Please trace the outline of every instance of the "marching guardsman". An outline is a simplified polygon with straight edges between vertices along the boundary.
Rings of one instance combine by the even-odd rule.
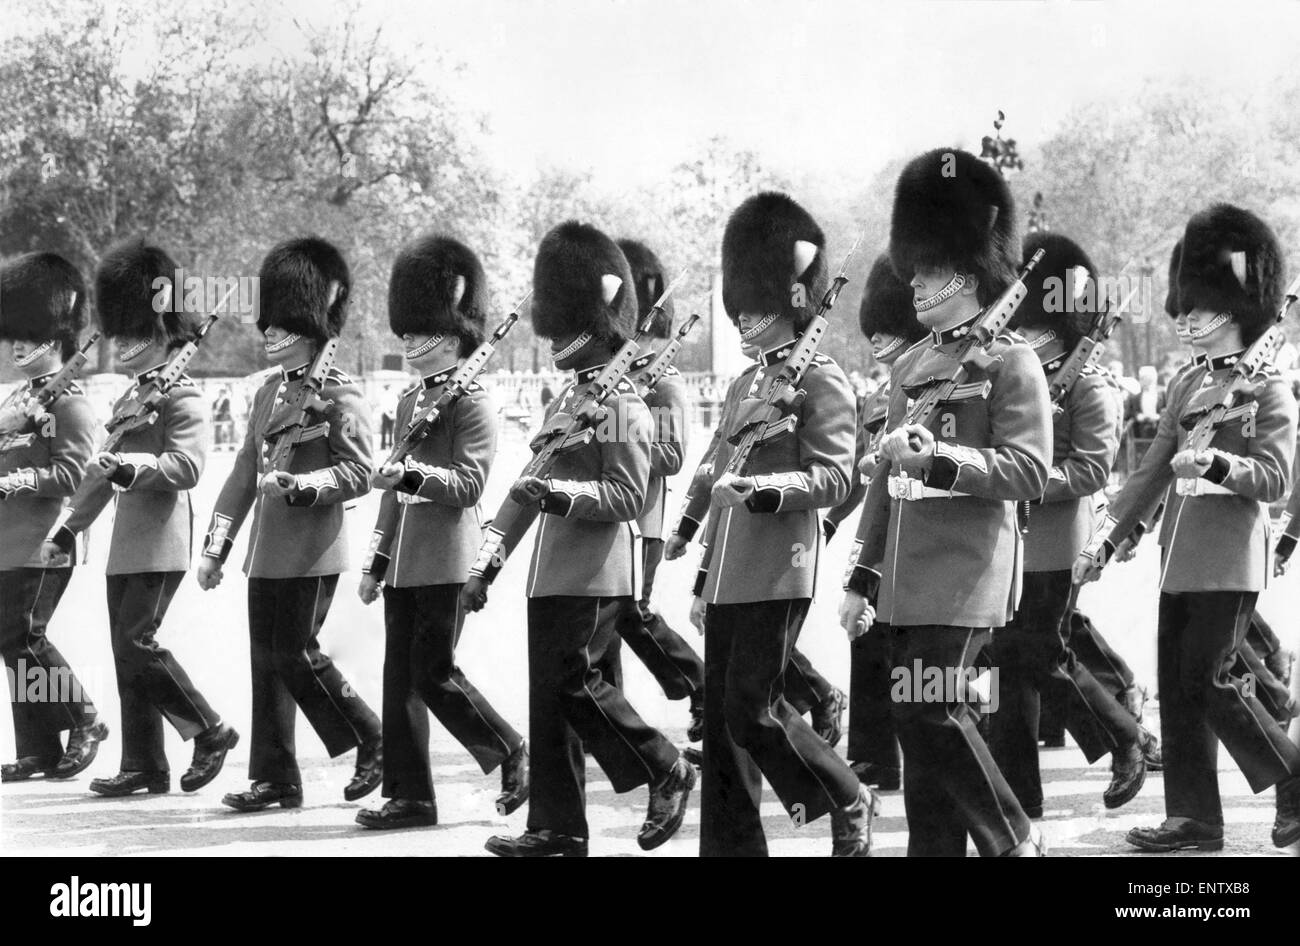
[[[383,708],[384,776],[382,809],[359,811],[356,821],[369,828],[384,829],[437,824],[437,809],[428,752],[430,709],[487,774],[501,767],[500,814],[510,814],[528,798],[528,757],[524,741],[465,676],[454,659],[463,619],[458,596],[481,543],[480,499],[497,446],[496,407],[487,392],[475,382],[402,462],[382,465],[372,483],[384,491],[359,594],[367,605],[383,594],[386,631]],[[395,431],[398,438],[437,401],[458,368],[483,340],[489,298],[483,266],[471,249],[446,235],[429,234],[404,249],[393,264],[388,300],[390,329],[403,341],[406,359],[422,375],[420,382],[402,395],[397,405]]]
[[[1223,743],[1255,792],[1277,785],[1279,816],[1274,843],[1286,843],[1282,813],[1300,794],[1300,751],[1259,701],[1253,685],[1233,668],[1236,653],[1243,645],[1254,603],[1269,579],[1271,544],[1268,505],[1286,495],[1296,446],[1297,409],[1288,384],[1270,364],[1256,371],[1253,390],[1238,395],[1254,412],[1215,429],[1210,447],[1199,452],[1185,448],[1191,427],[1247,349],[1270,327],[1282,302],[1282,252],[1270,228],[1252,212],[1219,203],[1193,216],[1185,229],[1178,279],[1179,305],[1186,316],[1190,340],[1203,357],[1172,381],[1154,442],[1112,506],[1114,524],[1100,550],[1082,553],[1075,567],[1075,578],[1090,581],[1143,515],[1171,485],[1174,489],[1167,508],[1157,642],[1167,819],[1160,826],[1129,831],[1128,842],[1145,851],[1171,852],[1189,848],[1217,851],[1223,847],[1223,818],[1216,763],[1218,741]]]
[[[834,747],[841,739],[843,715],[847,702],[847,696],[827,680],[797,647],[792,645],[784,674],[783,697],[799,716],[810,716],[810,724],[818,736]],[[723,428],[720,423],[714,430],[712,439],[694,474],[677,523],[665,544],[664,559],[675,560],[683,555],[690,540],[696,536],[710,508],[710,491],[716,479],[722,473],[722,464],[717,462],[718,448]],[[742,351],[749,357],[756,358],[762,353],[742,341]],[[699,751],[692,747],[686,750],[687,756],[697,765],[702,761]],[[699,730],[699,738],[704,737],[702,725]]]
[[[649,785],[648,813],[636,840],[647,851],[668,841],[680,826],[696,775],[669,740],[641,719],[620,690],[603,678],[599,668],[617,632],[618,619],[637,601],[636,573],[642,561],[635,526],[646,500],[651,461],[649,413],[626,375],[603,403],[606,412],[589,441],[559,455],[545,477],[520,476],[490,527],[462,594],[463,607],[475,612],[484,606],[490,581],[535,519],[539,525],[527,580],[529,653],[530,789],[527,831],[519,837],[495,836],[485,844],[490,852],[505,857],[586,856],[588,848],[583,747],[590,751],[618,794]],[[616,244],[594,227],[571,220],[554,228],[542,241],[535,262],[530,320],[537,335],[550,339],[556,368],[575,372],[573,381],[547,405],[543,429],[559,428],[636,329],[637,296],[630,267]]]
[[[1051,470],[1043,494],[1032,503],[1024,545],[1023,586],[1015,618],[997,633],[992,651],[999,674],[999,706],[991,716],[990,749],[1029,818],[1043,816],[1043,794],[1038,755],[1039,693],[1058,692],[1064,701],[1064,723],[1090,764],[1110,752],[1113,778],[1102,797],[1106,808],[1117,808],[1134,798],[1144,783],[1146,771],[1137,721],[1070,650],[1067,640],[1074,560],[1100,526],[1099,495],[1107,483],[1119,449],[1121,415],[1113,381],[1106,372],[1090,363],[1060,401],[1060,410],[1053,413],[1053,449]],[[1100,298],[1094,264],[1077,244],[1060,234],[1037,232],[1024,240],[1025,263],[1040,249],[1046,254],[1033,272],[1012,324],[1035,352],[1049,385],[1063,368],[1106,301]]]
[[[253,396],[246,436],[216,503],[196,577],[204,591],[217,587],[237,533],[251,508],[254,517],[244,567],[247,576],[253,708],[249,791],[225,795],[223,803],[239,811],[258,811],[276,803],[286,808],[301,807],[303,795],[294,742],[295,704],[300,707],[332,758],[357,748],[356,772],[344,790],[344,799],[353,802],[377,788],[382,778],[381,722],[319,647],[318,635],[329,611],[340,574],[349,566],[344,504],[370,491],[372,423],[366,400],[356,383],[338,367],[321,363],[320,354],[342,332],[350,302],[351,276],[339,249],[317,237],[290,239],[274,247],[261,264],[258,323],[267,357],[279,368]],[[288,470],[267,468],[269,459],[297,420],[285,414],[302,393],[302,386],[326,368],[318,400],[311,406]]]
[[[901,786],[901,754],[892,712],[889,645],[891,638],[888,627],[878,623],[874,630],[853,640],[850,647],[851,666],[847,757],[860,782],[889,792]],[[858,312],[861,332],[871,343],[875,362],[888,367],[929,333],[916,317],[911,288],[897,277],[887,254],[883,254],[872,264]],[[877,459],[875,453],[884,434],[892,385],[887,381],[868,398],[860,411],[850,497],[826,514],[827,541],[863,499]]]
[[[50,568],[40,558],[40,544],[79,485],[94,447],[97,423],[92,409],[81,388],[75,385],[51,403],[49,411],[35,415],[25,407],[74,355],[86,320],[87,291],[80,272],[63,257],[50,253],[33,253],[15,258],[0,268],[0,338],[10,343],[12,362],[25,379],[0,408],[0,599],[0,645],[10,681],[17,759],[0,767],[0,781],[19,782],[41,773],[49,778],[70,778],[90,766],[109,731],[63,656],[46,635],[46,628],[72,576],[73,562]],[[39,699],[30,699],[28,689],[39,683]],[[66,751],[60,734],[71,731]]]
[[[691,609],[692,621],[705,637],[706,699],[700,850],[702,856],[766,856],[767,848],[759,814],[763,777],[771,784],[789,815],[801,825],[831,814],[834,856],[870,856],[871,820],[879,802],[783,696],[786,669],[813,596],[822,535],[819,510],[842,502],[848,492],[854,441],[855,403],[846,375],[831,358],[818,352],[800,382],[804,397],[790,408],[795,419],[791,432],[758,446],[741,475],[725,471],[733,451],[732,437],[741,436],[753,410],[761,408],[796,340],[812,320],[828,285],[822,229],[803,208],[784,194],[769,192],[747,199],[730,216],[722,243],[723,303],[755,362],[730,385],[723,407],[702,559]]]
[[[668,700],[690,699],[690,721],[687,732],[688,741],[697,742],[703,737],[703,705],[704,665],[697,652],[650,607],[654,578],[663,555],[663,538],[668,478],[678,473],[685,457],[689,405],[685,381],[676,366],[669,368],[652,391],[645,392],[644,400],[651,415],[653,436],[647,497],[637,525],[642,538],[643,571],[640,598],[618,623],[619,634],[656,679]],[[656,255],[644,244],[626,238],[617,242],[630,266],[637,293],[638,319],[644,319],[667,286],[664,269]],[[640,389],[644,372],[673,335],[673,301],[670,296],[654,320],[642,354],[633,363],[627,378]]]
[[[107,602],[112,646],[121,702],[123,750],[118,775],[91,781],[90,791],[115,798],[144,790],[152,794],[170,791],[170,768],[164,748],[164,718],[195,746],[191,765],[180,781],[183,791],[195,791],[215,779],[240,736],[209,705],[171,652],[155,639],[174,595],[190,565],[193,514],[189,491],[199,483],[209,444],[209,421],[206,403],[194,382],[183,375],[162,400],[152,424],[125,434],[114,451],[97,453],[70,504],[67,519],[50,532],[42,556],[53,565],[75,554],[76,537],[87,530],[113,498],[117,499],[106,569]],[[178,266],[164,250],[139,238],[121,242],[107,251],[97,267],[95,285],[98,321],[105,336],[114,341],[118,365],[138,372],[114,409],[129,402],[163,370],[172,352],[195,339],[200,316],[183,311],[172,278]]]
[[[905,423],[912,400],[926,398],[932,385],[954,377],[955,359],[981,316],[1015,280],[1020,254],[1012,196],[998,172],[965,151],[938,148],[909,162],[898,179],[891,223],[890,254],[896,273],[912,286],[918,319],[932,332],[929,342],[911,349],[894,364],[890,407],[879,467],[870,483],[858,534],[861,546],[852,557],[841,619],[850,636],[875,632],[876,619],[890,625],[893,676],[904,684],[918,672],[961,683],[973,679],[972,665],[993,634],[1011,619],[1018,599],[1023,552],[1016,505],[1043,495],[1051,458],[1051,411],[1043,369],[1027,343],[1006,331],[989,340],[988,357],[966,364],[965,381],[926,423]],[[914,680],[897,688],[893,705],[904,760],[903,785],[911,856],[964,856],[968,833],[982,856],[1039,856],[1043,844],[981,737],[968,688],[947,686],[928,693]]]

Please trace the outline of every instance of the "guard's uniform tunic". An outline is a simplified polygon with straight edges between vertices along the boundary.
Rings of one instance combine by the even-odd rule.
[[[1125,536],[1168,488],[1174,487],[1165,516],[1158,635],[1158,666],[1167,815],[1220,826],[1223,821],[1217,774],[1217,744],[1222,741],[1256,793],[1300,771],[1300,751],[1262,705],[1252,685],[1235,670],[1258,593],[1266,587],[1271,571],[1271,540],[1268,504],[1282,498],[1288,489],[1296,443],[1296,404],[1286,382],[1273,370],[1256,378],[1258,410],[1251,431],[1234,422],[1217,431],[1212,441],[1213,463],[1202,477],[1177,482],[1169,462],[1184,445],[1188,433],[1180,421],[1198,405],[1198,395],[1225,377],[1240,355],[1228,355],[1202,360],[1173,380],[1152,446],[1112,507],[1116,523],[1109,540],[1114,544]]]
[[[445,413],[405,460],[405,474],[392,490],[384,492],[364,571],[383,581],[386,633],[383,707],[384,797],[427,801],[435,798],[428,753],[428,708],[488,774],[518,748],[523,740],[464,675],[455,662],[455,649],[464,621],[458,597],[481,540],[481,496],[497,446],[496,410],[491,398],[477,383]],[[395,430],[399,436],[436,401],[455,372],[455,366],[425,376],[420,385],[404,393],[397,404]]]
[[[49,417],[13,434],[0,436],[0,473],[16,488],[0,504],[0,644],[9,679],[17,758],[35,757],[54,765],[64,753],[60,732],[92,724],[98,713],[63,656],[46,635],[46,628],[70,580],[73,566],[47,568],[40,562],[40,545],[81,482],[95,443],[97,424],[92,408],[81,389],[75,385],[52,405]],[[54,376],[50,374],[24,382],[28,393],[38,389]],[[32,693],[31,680],[59,681],[59,687],[42,687],[43,694]]]
[[[967,381],[989,383],[987,395],[947,402],[928,423],[936,441],[933,462],[924,480],[924,499],[890,498],[891,490],[914,495],[920,484],[896,479],[897,472],[882,464],[871,481],[859,531],[860,546],[847,585],[877,604],[877,619],[892,625],[894,679],[910,680],[918,670],[942,671],[945,679],[964,679],[995,628],[1004,626],[1012,617],[1019,597],[1023,553],[1015,504],[1043,496],[1051,455],[1051,410],[1043,371],[1029,346],[1015,335],[1003,334],[988,349],[994,361],[986,368],[970,367]],[[964,856],[968,831],[982,855],[1000,855],[1029,837],[1029,822],[976,728],[976,714],[961,694],[948,687],[940,700],[895,699],[894,708],[905,760],[904,785],[911,856]],[[933,334],[930,344],[913,347],[895,362],[888,424],[892,428],[903,422],[910,398],[947,372],[969,324]]]
[[[122,772],[169,773],[164,746],[164,717],[188,741],[221,721],[171,652],[155,640],[173,597],[189,567],[192,546],[193,514],[189,491],[197,485],[205,463],[209,442],[209,420],[203,397],[191,379],[182,376],[160,405],[153,424],[128,433],[118,446],[119,466],[108,476],[94,463],[69,504],[71,514],[49,537],[66,552],[74,553],[75,537],[87,530],[113,499],[117,498],[106,570],[108,615],[122,714]],[[115,412],[153,381],[165,364],[138,374],[114,407]]]
[[[1042,691],[1058,693],[1063,701],[1064,722],[1089,762],[1139,739],[1137,724],[1111,692],[1101,685],[1068,646],[1068,609],[1074,561],[1101,523],[1099,495],[1107,482],[1119,448],[1119,411],[1109,376],[1090,367],[1080,376],[1053,417],[1053,463],[1041,501],[1032,505],[1025,544],[1024,589],[1016,617],[994,636],[994,661],[999,670],[999,707],[992,715],[990,747],[997,763],[1024,808],[1040,809],[1043,803],[1038,757],[1039,696]],[[1048,377],[1061,367],[1067,353],[1044,348],[1039,355]]]
[[[857,778],[782,695],[787,665],[813,596],[822,535],[818,510],[840,504],[848,494],[855,428],[854,400],[846,376],[831,358],[818,354],[802,380],[806,398],[794,409],[798,420],[795,432],[756,448],[745,476],[755,479],[755,493],[742,504],[710,511],[696,593],[706,602],[704,762],[701,825],[701,856],[766,855],[766,845],[759,816],[762,777],[766,777],[790,815],[804,823],[855,802],[859,791]],[[789,344],[769,351],[732,383],[725,398],[713,473],[720,476],[733,450],[730,440],[742,430],[745,400],[762,397],[793,347]]]
[[[254,515],[244,569],[247,576],[253,704],[250,779],[301,785],[294,743],[295,702],[333,757],[381,737],[381,723],[319,646],[318,635],[329,611],[339,575],[348,566],[348,541],[344,523],[345,504],[369,492],[371,468],[371,427],[369,409],[359,387],[339,369],[331,369],[320,396],[330,404],[321,417],[313,413],[309,421],[320,435],[298,445],[289,470],[298,476],[298,488],[287,497],[267,497],[259,488],[273,444],[266,439],[275,413],[298,390],[310,364],[273,374],[254,395],[245,438],[215,507],[202,554],[224,562],[250,508]]]
[[[548,830],[579,839],[590,837],[585,812],[585,745],[619,793],[661,781],[677,763],[679,751],[658,731],[642,720],[620,691],[602,676],[600,665],[617,632],[618,617],[636,601],[640,551],[637,547],[636,520],[644,505],[649,477],[651,432],[644,402],[625,377],[605,402],[607,414],[590,443],[558,456],[549,475],[550,492],[540,503],[523,509],[506,533],[488,528],[505,556],[514,549],[535,518],[538,524],[528,575],[530,799],[527,827],[531,831]],[[545,409],[544,424],[558,412],[569,410],[582,387],[594,381],[605,365],[583,369]],[[482,576],[492,563],[479,559],[470,573]]]

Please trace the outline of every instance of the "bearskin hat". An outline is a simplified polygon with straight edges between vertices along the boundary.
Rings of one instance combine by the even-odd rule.
[[[454,334],[461,339],[460,352],[466,356],[483,340],[488,303],[485,272],[476,254],[462,243],[448,236],[431,232],[402,248],[393,265],[388,296],[388,312],[390,328],[399,337],[408,334]]]
[[[1015,279],[1021,256],[1014,202],[1007,184],[996,170],[970,153],[953,148],[938,149],[920,155],[905,166],[897,182],[891,223],[890,254],[897,274],[907,283],[917,271],[948,268],[978,276],[978,299],[981,305],[991,304]]]
[[[1027,235],[1024,242],[1024,260],[1026,264],[1038,249],[1044,250],[1044,256],[1029,276],[1026,295],[1011,322],[1013,328],[1041,328],[1054,330],[1068,348],[1072,348],[1088,330],[1104,300],[1100,299],[1095,267],[1085,252],[1070,238],[1054,233],[1039,231]]]
[[[0,266],[0,338],[11,341],[43,342],[54,339],[60,342],[63,358],[71,357],[77,347],[80,334],[86,325],[87,292],[81,273],[68,260],[54,253],[36,252],[20,256]]]
[[[110,337],[142,338],[163,337],[170,348],[193,340],[202,319],[202,314],[183,311],[184,285],[174,285],[179,267],[166,251],[139,236],[118,242],[104,254],[95,272],[95,298],[97,317],[104,334]]]
[[[535,261],[530,315],[534,331],[542,337],[557,338],[586,332],[617,346],[635,335],[637,323],[637,293],[630,266],[615,242],[593,226],[572,219],[552,229],[542,240]]]
[[[262,333],[272,326],[321,341],[340,335],[346,322],[350,299],[351,275],[343,255],[334,245],[318,237],[311,236],[283,241],[272,248],[262,262],[259,274],[259,306],[257,326]]]
[[[1175,245],[1170,257],[1167,286],[1164,306],[1166,314],[1171,318],[1177,318],[1181,313],[1177,284],[1183,245],[1181,238]]]
[[[655,303],[663,293],[668,284],[664,268],[655,254],[642,243],[629,239],[621,239],[616,242],[629,264],[636,290],[638,305],[638,323],[646,317]],[[651,325],[649,333],[651,337],[668,338],[672,331],[674,318],[673,301],[671,297],[665,302],[662,312]]]
[[[742,313],[760,314],[777,313],[791,320],[797,333],[801,332],[811,320],[828,286],[827,268],[824,256],[825,236],[811,215],[787,195],[775,192],[763,192],[747,199],[733,212],[725,228],[722,244],[722,291],[724,308],[734,324]],[[801,292],[795,292],[796,285],[803,287]]]
[[[910,286],[899,279],[892,266],[888,254],[881,254],[875,261],[867,278],[859,309],[859,323],[863,335],[869,338],[878,331],[904,339],[909,343],[922,339],[928,331],[917,319],[913,302],[913,292]]]
[[[1231,314],[1241,328],[1244,341],[1249,345],[1275,320],[1284,292],[1283,260],[1280,247],[1272,230],[1258,217],[1246,210],[1222,203],[1195,214],[1186,225],[1178,274],[1178,303],[1184,312],[1200,309]]]

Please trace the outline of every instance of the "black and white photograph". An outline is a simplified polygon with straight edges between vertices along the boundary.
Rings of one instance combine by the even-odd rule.
[[[409,858],[501,858],[1053,858],[1028,876],[987,871],[983,905],[1015,888],[1040,916],[1122,926],[1151,919],[1295,926],[1294,872],[1273,860],[1300,856],[1300,574],[1289,567],[1300,536],[1300,2],[1101,0],[5,0],[0,33],[0,636],[11,722],[0,723],[0,851],[32,889],[0,909],[7,926],[101,917],[108,928],[194,928],[178,858],[218,885],[239,859],[256,889],[293,863],[285,896],[318,898],[331,863],[395,897],[422,897]],[[919,875],[871,869],[836,880],[927,911],[942,885],[983,873],[940,860]],[[679,865],[641,876],[687,907],[717,880]]]

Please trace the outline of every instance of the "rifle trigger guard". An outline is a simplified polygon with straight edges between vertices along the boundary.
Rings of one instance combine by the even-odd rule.
[[[551,419],[544,424],[542,428],[530,442],[530,449],[533,453],[537,453],[552,440],[563,434],[572,420],[571,415],[564,412],[557,412]]]

